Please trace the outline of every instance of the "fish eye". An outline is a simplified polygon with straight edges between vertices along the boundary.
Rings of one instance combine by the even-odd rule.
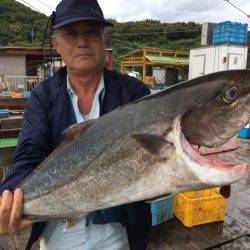
[[[237,87],[231,87],[225,91],[223,96],[222,98],[225,103],[230,103],[234,102],[237,98],[238,94],[238,90]]]

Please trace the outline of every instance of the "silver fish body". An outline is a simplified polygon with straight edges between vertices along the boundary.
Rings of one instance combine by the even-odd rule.
[[[156,94],[148,96],[119,108],[92,122],[74,126],[66,132],[66,141],[57,149],[22,183],[21,187],[24,193],[24,215],[28,218],[38,220],[69,220],[80,218],[93,211],[146,199],[151,199],[167,193],[175,193],[231,184],[241,178],[246,173],[249,159],[238,165],[214,162],[207,158],[200,156],[193,148],[190,143],[210,147],[221,145],[234,136],[240,128],[245,126],[250,120],[250,71],[244,70],[235,70],[212,74],[179,84]]]

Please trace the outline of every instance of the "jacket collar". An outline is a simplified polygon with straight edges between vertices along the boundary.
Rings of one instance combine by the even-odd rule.
[[[101,115],[103,115],[111,111],[118,106],[119,106],[119,100],[120,86],[115,80],[113,75],[109,70],[105,68],[104,71],[104,77],[105,91],[105,95],[103,100],[101,104]]]
[[[115,81],[115,77],[112,73],[111,71],[106,68],[104,68],[104,75],[105,95],[103,99],[104,100],[100,100],[101,114],[102,115],[103,115],[109,112],[118,106],[119,106],[119,101],[120,85]],[[64,96],[65,101],[66,100],[67,92],[67,80],[66,82],[67,76],[67,71],[66,67],[63,67],[58,73],[56,77],[57,77],[57,81],[59,86],[59,91],[61,92],[59,96]],[[66,107],[66,102],[65,105]]]

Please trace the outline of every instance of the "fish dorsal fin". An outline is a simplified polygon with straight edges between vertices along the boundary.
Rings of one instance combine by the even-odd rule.
[[[148,134],[134,134],[132,137],[138,142],[142,145],[142,147],[148,151],[152,154],[157,156],[159,158],[163,159],[167,159],[173,154],[174,148],[173,144],[165,140],[161,137],[156,135]]]
[[[54,153],[47,157],[47,161],[53,158],[57,154],[61,152],[64,148],[68,146],[68,144],[78,137],[88,128],[96,121],[94,120],[89,120],[89,121],[73,125],[67,128],[62,134],[62,135],[64,138],[64,139],[60,144],[53,152]]]
[[[90,121],[80,123],[78,124],[73,125],[68,128],[63,132],[64,140],[66,141],[70,141],[76,138],[81,134],[85,132],[95,121],[96,120],[88,120]]]
[[[78,137],[88,129],[95,121],[96,120],[89,120],[89,121],[73,125],[69,127],[64,131],[62,135],[63,135],[64,139],[60,145],[54,150],[54,154],[55,153],[59,152],[71,142]]]

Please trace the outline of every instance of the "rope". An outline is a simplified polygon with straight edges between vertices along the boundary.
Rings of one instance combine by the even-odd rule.
[[[240,146],[240,143],[238,139],[238,136],[235,136],[235,139],[234,137],[236,144],[234,147],[226,149],[217,150],[209,152],[202,153],[200,150],[200,146],[198,149],[198,153],[202,156],[216,155],[217,154],[225,153],[237,150]]]

